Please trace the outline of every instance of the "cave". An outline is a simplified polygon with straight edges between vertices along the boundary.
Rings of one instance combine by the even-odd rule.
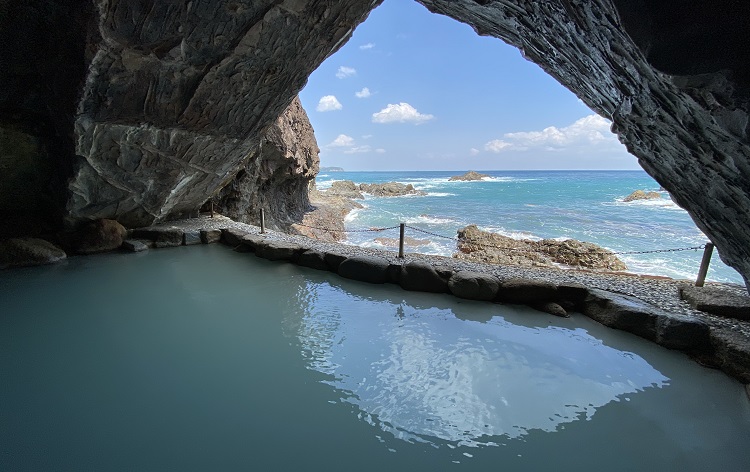
[[[239,177],[271,190],[281,178],[289,192],[305,191],[306,186],[289,183],[290,176],[306,183],[315,172],[315,164],[293,165],[297,172],[266,172],[262,180],[248,175],[257,165],[268,130],[290,105],[312,71],[340,47],[380,1],[321,3],[302,0],[160,2],[156,5],[133,0],[91,1],[87,2],[36,0],[22,3],[0,0],[0,183],[2,187],[0,237],[49,234],[91,219],[112,218],[132,228],[188,215]],[[750,81],[749,40],[750,4],[729,0],[705,4],[676,0],[654,4],[640,0],[554,1],[545,2],[419,0],[429,10],[469,24],[478,34],[497,37],[517,48],[575,94],[595,112],[613,121],[613,130],[644,169],[672,195],[716,245],[724,261],[741,273],[747,283],[750,276],[750,206],[748,118]]]

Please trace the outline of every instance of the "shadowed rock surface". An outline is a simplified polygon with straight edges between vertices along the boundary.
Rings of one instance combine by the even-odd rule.
[[[613,270],[617,271],[626,270],[626,266],[614,253],[595,244],[571,239],[562,241],[547,239],[539,241],[525,240],[519,240],[493,233],[480,230],[476,225],[470,225],[458,231],[459,240],[457,244],[459,251],[454,257],[461,259],[508,265],[533,266],[545,266],[550,267],[560,264],[572,267]]]

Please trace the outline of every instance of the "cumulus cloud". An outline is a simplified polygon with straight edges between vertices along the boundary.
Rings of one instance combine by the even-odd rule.
[[[360,45],[358,49],[365,50],[371,49],[375,47],[375,44],[373,43],[367,43],[362,45]]]
[[[370,88],[364,87],[361,91],[355,92],[355,96],[358,98],[366,98],[371,96],[371,93],[369,89]]]
[[[475,148],[471,148],[469,152],[471,156],[474,156],[480,153],[480,151],[479,150]]]
[[[341,134],[325,147],[331,148],[336,147],[349,147],[353,146],[355,142],[353,138],[344,134]]]
[[[421,124],[434,119],[434,116],[430,114],[422,114],[409,104],[404,102],[397,104],[389,104],[382,110],[373,114],[372,117],[372,122],[377,123],[394,123],[392,122]]]
[[[345,66],[340,66],[337,71],[336,73],[336,77],[340,79],[343,79],[356,75],[356,70],[353,68]]]
[[[316,108],[317,111],[322,112],[341,110],[343,107],[341,103],[337,99],[334,95],[322,96]]]
[[[539,131],[505,133],[501,139],[497,139],[487,142],[484,147],[485,150],[497,153],[513,150],[517,151],[540,150],[554,151],[565,149],[590,149],[595,146],[598,150],[605,147],[614,149],[621,146],[615,135],[610,130],[610,121],[597,115],[589,115],[578,120],[566,127],[559,128],[552,126]]]
[[[334,149],[345,154],[356,154],[373,152],[373,147],[367,144],[360,145],[350,136],[344,134],[340,134],[330,143],[323,147],[330,149]],[[377,148],[374,152],[381,153],[386,151]]]

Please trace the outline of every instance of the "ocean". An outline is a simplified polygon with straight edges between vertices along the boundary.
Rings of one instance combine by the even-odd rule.
[[[459,171],[390,171],[386,172],[321,172],[316,179],[317,187],[323,191],[337,180],[351,180],[357,183],[401,182],[427,192],[425,196],[375,197],[368,195],[359,202],[365,206],[350,213],[345,220],[348,244],[396,251],[392,241],[398,238],[398,229],[376,232],[362,230],[399,226],[402,222],[407,225],[406,236],[419,240],[419,245],[407,246],[406,251],[448,256],[456,252],[456,236],[459,229],[474,223],[481,229],[520,239],[575,239],[597,244],[620,254],[630,272],[695,280],[704,251],[646,252],[702,246],[709,239],[698,229],[686,211],[676,205],[651,177],[643,171],[480,171],[491,176],[483,181],[449,181],[450,177],[464,173]],[[715,251],[706,280],[742,284],[742,277],[733,269],[722,263]],[[623,202],[624,198],[636,190],[659,191],[662,199]]]

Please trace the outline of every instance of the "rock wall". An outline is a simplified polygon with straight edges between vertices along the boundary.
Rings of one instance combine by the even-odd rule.
[[[572,91],[594,110],[613,121],[613,130],[650,175],[654,177],[691,216],[716,245],[723,260],[743,274],[747,283],[750,272],[750,124],[750,3],[725,0],[707,3],[679,1],[649,2],[642,0],[553,0],[541,2],[498,0],[417,0],[431,10],[469,24],[480,34],[497,37],[519,48],[524,56],[537,64]]]
[[[265,223],[269,228],[285,230],[293,223],[301,221],[304,213],[310,210],[310,204],[308,190],[319,170],[319,150],[309,119],[298,98],[295,98],[291,104],[265,133],[260,143],[251,153],[244,167],[229,184],[218,191],[211,201],[215,202],[215,209],[224,215],[241,222],[259,225],[259,216],[261,207],[265,212]]]
[[[29,215],[43,221],[65,218],[68,223],[101,218],[115,219],[128,226],[140,226],[193,213],[218,189],[226,185],[239,172],[262,168],[249,162],[265,151],[257,151],[266,130],[287,108],[312,71],[349,38],[353,29],[381,0],[337,2],[315,2],[304,0],[207,0],[148,2],[129,0],[31,0],[24,2],[0,0],[1,52],[0,116],[3,129],[20,130],[27,135],[0,136],[0,163],[8,160],[42,169],[34,163],[50,154],[51,165],[41,186],[54,179],[59,191],[48,193],[60,212]],[[26,176],[4,174],[3,187],[22,188]],[[52,129],[27,129],[26,123],[51,123]],[[28,232],[2,222],[3,233]],[[2,210],[9,215],[20,207],[12,201]]]
[[[306,0],[207,0],[147,2],[132,0],[0,0],[0,217],[0,237],[49,231],[64,217],[69,223],[100,218],[116,219],[129,227],[144,225],[194,212],[216,190],[225,186],[240,172],[266,172],[251,162],[268,127],[283,113],[312,71],[348,39],[352,31],[381,0],[326,2]],[[724,261],[750,278],[750,59],[750,3],[731,0],[705,2],[626,0],[552,0],[541,2],[514,0],[418,0],[429,9],[472,25],[479,34],[495,36],[515,46],[599,113],[613,119],[613,129],[646,170],[685,208],[715,243]]]

